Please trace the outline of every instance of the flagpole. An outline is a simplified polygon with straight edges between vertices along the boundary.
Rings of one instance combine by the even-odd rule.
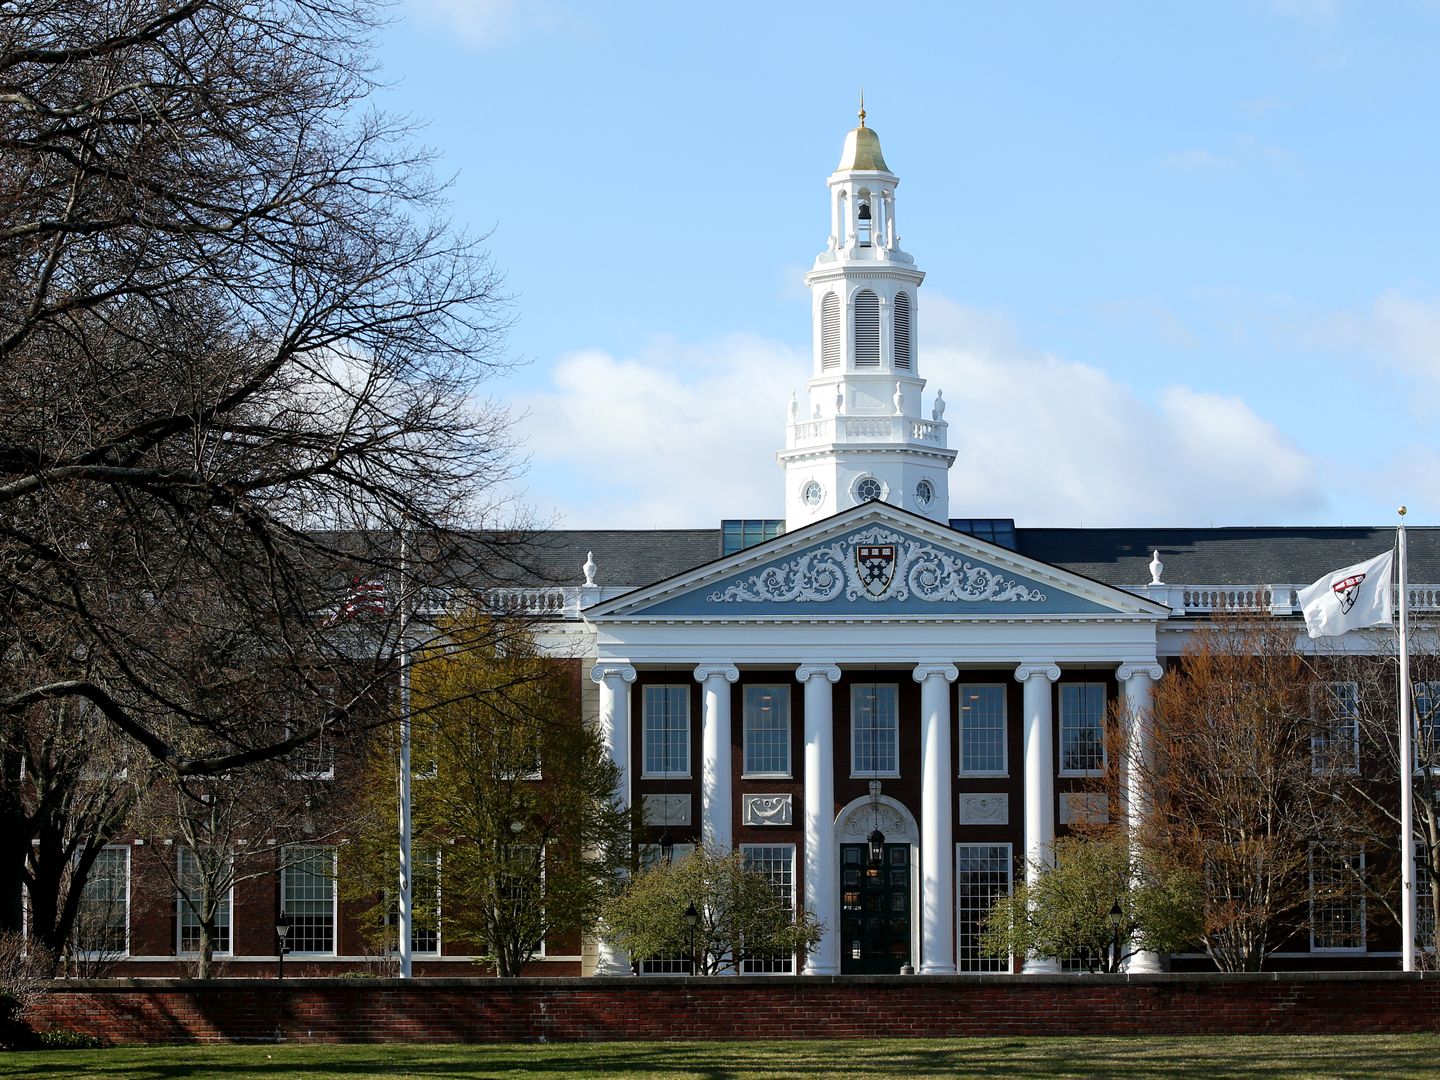
[[[399,622],[400,732],[398,938],[399,976],[404,979],[412,978],[412,936],[413,914],[411,842],[412,823],[411,780],[411,714],[408,636],[408,605],[406,595],[406,539],[404,521],[402,517],[400,541]]]
[[[1399,732],[1400,790],[1402,971],[1415,971],[1415,918],[1416,914],[1415,871],[1415,846],[1412,818],[1412,794],[1414,761],[1412,747],[1411,687],[1408,642],[1408,564],[1406,535],[1403,520],[1408,508],[1402,506],[1397,509],[1401,520],[1397,528],[1399,596],[1398,650],[1400,663],[1399,688]]]

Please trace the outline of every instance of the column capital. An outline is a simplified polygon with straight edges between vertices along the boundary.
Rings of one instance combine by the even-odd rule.
[[[1052,663],[1023,663],[1016,668],[1014,676],[1017,681],[1023,682],[1041,675],[1051,683],[1057,681],[1061,673],[1059,667]]]
[[[703,683],[711,678],[722,677],[728,683],[736,683],[739,677],[738,667],[724,662],[705,662],[697,666],[694,670],[694,677],[697,682]]]
[[[839,667],[835,665],[802,665],[797,668],[796,673],[797,680],[804,683],[813,677],[822,677],[832,684],[838,682],[841,673]]]
[[[591,669],[590,677],[593,682],[600,684],[608,680],[617,678],[622,680],[626,683],[632,683],[636,681],[637,674],[634,666],[623,660],[615,661],[600,661]]]
[[[1121,664],[1117,671],[1117,679],[1124,682],[1138,675],[1148,676],[1152,681],[1159,680],[1163,675],[1164,668],[1156,662],[1142,661],[1140,662],[1126,662]]]
[[[947,683],[953,683],[958,678],[959,670],[955,665],[947,663],[920,663],[912,670],[912,678],[918,683],[922,683],[932,677],[943,677]]]

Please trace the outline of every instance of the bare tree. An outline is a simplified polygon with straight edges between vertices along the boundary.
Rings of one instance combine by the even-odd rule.
[[[364,0],[170,0],[160,3],[36,0],[0,6],[0,569],[0,714],[23,718],[37,703],[82,701],[176,776],[214,774],[291,752],[313,739],[383,722],[394,668],[397,529],[410,530],[408,582],[412,590],[452,588],[442,574],[458,568],[479,583],[496,560],[472,549],[460,560],[439,529],[487,523],[510,463],[505,414],[477,393],[494,369],[507,311],[484,252],[441,219],[440,189],[401,122],[366,109],[372,6]],[[287,722],[255,723],[275,699],[297,703]],[[385,602],[356,605],[356,597],[387,582]]]
[[[1340,737],[1355,747],[1355,768],[1341,770],[1346,796],[1341,806],[1344,832],[1367,844],[1372,857],[1355,871],[1370,900],[1382,906],[1397,927],[1402,923],[1398,906],[1400,803],[1398,785],[1400,773],[1398,702],[1400,670],[1397,654],[1370,656],[1338,652],[1324,658],[1327,676],[1347,706],[1337,714]],[[1424,627],[1412,631],[1410,661],[1413,717],[1412,817],[1417,859],[1417,943],[1422,961],[1433,964],[1440,951],[1440,865],[1440,637],[1434,628]]]
[[[1345,777],[1340,770],[1317,764],[1315,705],[1324,684],[1313,663],[1297,652],[1294,626],[1236,616],[1197,630],[1179,665],[1158,682],[1148,726],[1154,756],[1129,762],[1140,771],[1151,802],[1135,828],[1142,855],[1172,860],[1202,885],[1204,901],[1204,947],[1222,970],[1260,970],[1267,956],[1310,923],[1312,903],[1336,898],[1312,890],[1311,865],[1317,846],[1329,853],[1343,831],[1340,805]],[[1343,894],[1344,885],[1319,885]],[[1114,760],[1126,760],[1123,747]]]
[[[97,860],[125,825],[133,808],[135,791],[144,784],[145,761],[132,764],[124,741],[83,700],[50,702],[0,720],[5,755],[16,767],[0,788],[0,827],[7,906],[0,921],[0,929],[18,933],[23,926],[42,954],[57,959],[67,952],[85,917],[82,904],[84,884]],[[29,901],[28,921],[22,916],[19,901],[22,891]]]

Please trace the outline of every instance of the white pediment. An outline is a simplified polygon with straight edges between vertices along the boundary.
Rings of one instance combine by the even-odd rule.
[[[1163,605],[1010,551],[879,501],[842,512],[834,517],[587,609],[586,617],[599,622],[624,621],[840,620],[884,618],[937,620],[1121,618],[1159,620],[1170,614]]]

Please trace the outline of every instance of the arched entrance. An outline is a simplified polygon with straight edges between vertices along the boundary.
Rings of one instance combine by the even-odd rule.
[[[882,795],[857,799],[842,809],[836,820],[836,835],[839,848],[840,898],[839,922],[840,969],[842,974],[898,974],[905,965],[913,965],[918,954],[918,930],[913,915],[918,887],[916,853],[918,830],[913,816],[901,803]],[[870,864],[867,838],[877,827],[886,837],[881,865]]]

